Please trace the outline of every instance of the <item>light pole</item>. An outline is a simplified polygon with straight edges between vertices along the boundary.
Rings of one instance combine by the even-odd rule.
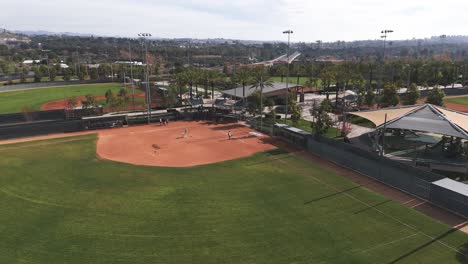
[[[132,92],[132,104],[134,112],[135,110],[135,101],[134,94],[135,90],[134,87],[133,70],[133,63],[131,53],[131,42],[129,41],[129,51],[130,69],[130,73]]]
[[[447,37],[447,35],[443,34],[445,35],[441,35],[440,37],[442,45],[442,49],[441,54],[442,58],[445,54],[445,41]]]
[[[147,43],[146,38],[148,38],[152,36],[150,33],[142,33],[138,34],[138,36],[146,41],[144,41],[145,51],[145,61],[144,59],[146,66],[146,75],[145,80],[146,84],[147,102],[147,118],[148,124],[150,124],[151,114],[151,94],[149,84],[149,75],[148,68],[147,49]]]
[[[286,113],[285,117],[285,121],[287,121],[288,114],[288,110],[289,92],[289,86],[290,68],[290,55],[289,57],[290,49],[290,37],[293,32],[292,30],[287,30],[282,33],[288,35],[288,39],[287,58],[287,71],[286,90],[286,106],[285,113]]]
[[[44,52],[46,56],[46,61],[48,72],[49,81],[51,81],[51,77],[49,63],[49,59],[48,54],[47,52],[51,50],[42,50],[42,52]]]
[[[412,71],[411,66],[410,64],[407,64],[408,70],[409,68],[408,75],[407,88],[407,92],[410,87],[411,83],[411,75]]]
[[[381,37],[383,40],[383,52],[382,65],[382,69],[380,78],[379,89],[379,94],[381,93],[383,78],[385,66],[386,48],[386,42],[388,34],[392,33],[395,31],[386,29],[381,31]]]

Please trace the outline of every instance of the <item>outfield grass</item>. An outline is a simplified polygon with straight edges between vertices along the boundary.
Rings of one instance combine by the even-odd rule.
[[[364,188],[356,188],[356,184],[294,154],[276,150],[258,154],[249,158],[193,168],[163,168],[143,167],[98,160],[95,153],[95,135],[0,146],[0,256],[0,263],[180,263],[393,263],[461,263],[466,263],[467,259],[448,247],[468,249],[468,235],[458,232],[449,232],[449,227],[434,221],[416,211],[393,202]],[[440,237],[440,241],[434,241],[429,237]]]
[[[468,96],[466,97],[460,97],[444,99],[444,103],[451,103],[455,104],[468,105]]]
[[[25,106],[29,106],[38,111],[42,105],[48,102],[67,98],[75,96],[83,96],[87,94],[98,95],[104,95],[107,90],[110,89],[115,93],[122,88],[122,84],[118,83],[107,83],[101,84],[78,85],[58,87],[49,88],[33,89],[16,91],[0,92],[0,114],[9,113],[21,112],[21,109]]]

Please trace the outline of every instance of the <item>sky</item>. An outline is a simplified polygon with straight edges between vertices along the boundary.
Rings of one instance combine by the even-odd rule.
[[[1,11],[0,20],[0,27],[12,30],[42,30],[54,32],[69,32],[111,36],[136,37],[139,32],[148,32],[154,36],[166,38],[218,38],[252,40],[285,40],[286,36],[281,33],[289,28],[294,31],[292,42],[302,42],[380,39],[380,30],[391,29],[395,31],[388,39],[401,39],[422,38],[441,35],[468,35],[468,23],[464,18],[468,5],[468,0],[328,0],[324,1],[310,0],[127,0],[0,0]]]

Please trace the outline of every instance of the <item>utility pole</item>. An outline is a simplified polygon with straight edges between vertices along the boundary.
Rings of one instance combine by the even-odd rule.
[[[448,35],[443,34],[445,35],[441,35],[440,37],[442,45],[442,49],[441,53],[442,57],[444,56],[445,52],[445,43],[447,36]]]
[[[78,66],[78,72],[81,72],[80,61],[79,53],[78,48],[80,47],[76,47],[77,60]]]
[[[50,50],[43,50],[41,51],[45,52],[46,58],[46,60],[48,72],[49,81],[51,81],[50,69],[49,62],[48,53],[46,53]]]
[[[129,53],[130,69],[130,73],[132,92],[132,104],[134,112],[135,110],[135,100],[134,96],[135,90],[134,86],[133,71],[133,63],[131,53],[131,43],[129,40]]]
[[[147,112],[148,124],[150,124],[151,114],[151,93],[149,83],[149,71],[148,67],[147,50],[147,43],[146,39],[152,36],[150,33],[141,33],[137,35],[142,38],[144,41],[145,53],[145,57],[146,75],[145,82],[146,82],[147,102]]]
[[[381,72],[379,86],[378,84],[379,93],[380,95],[382,88],[383,78],[385,66],[386,50],[386,43],[388,35],[389,34],[394,32],[395,31],[386,29],[381,31],[381,37],[383,40],[383,53],[382,64],[382,68]]]
[[[410,87],[411,83],[411,75],[412,71],[411,66],[410,64],[407,64],[408,70],[409,68],[408,74],[407,89],[407,91]]]
[[[290,37],[293,32],[292,30],[287,30],[282,33],[288,35],[288,39],[287,58],[287,71],[286,90],[286,106],[285,113],[286,113],[285,117],[285,121],[287,121],[288,115],[288,110],[289,92],[289,86],[290,68]]]

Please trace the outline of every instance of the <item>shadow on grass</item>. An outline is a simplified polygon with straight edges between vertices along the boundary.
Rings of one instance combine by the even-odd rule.
[[[362,187],[360,184],[359,186],[357,186],[340,191],[332,194],[320,197],[303,203],[305,204],[305,205],[313,203],[319,201],[336,196],[353,190],[358,189]]]
[[[468,263],[468,243],[466,243],[464,244],[458,248],[458,251],[456,256],[457,260],[461,263]]]
[[[392,264],[397,263],[405,259],[415,253],[423,249],[453,233],[466,226],[468,223],[465,223],[465,224],[456,228],[453,228],[447,231],[425,243],[411,250],[404,254],[389,262],[388,263],[388,264]],[[456,255],[457,260],[461,263],[467,263],[468,257],[468,244],[466,243],[457,250],[457,257]]]
[[[387,200],[382,202],[381,202],[371,206],[369,206],[365,208],[354,213],[354,214],[358,214],[366,211],[377,207],[381,205],[385,204],[389,202],[391,202],[391,200]]]
[[[272,163],[276,161],[290,159],[295,157],[292,155],[287,155],[289,156],[285,156],[276,158],[268,158],[268,159],[253,163],[248,164],[245,166],[254,166],[256,165],[268,163]],[[278,153],[277,155],[279,155]]]

